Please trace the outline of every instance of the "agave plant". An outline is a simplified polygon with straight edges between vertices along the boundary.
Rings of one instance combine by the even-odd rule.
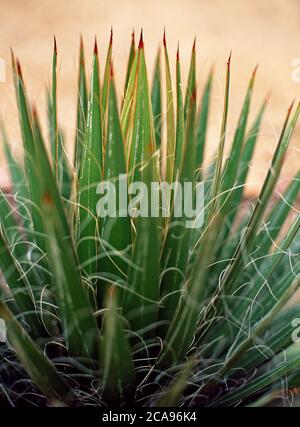
[[[2,140],[11,174],[11,192],[0,192],[1,229],[0,234],[0,266],[2,274],[0,317],[6,324],[7,340],[0,345],[0,406],[53,405],[84,406],[130,405],[151,406],[198,406],[263,405],[291,403],[300,381],[300,344],[295,337],[295,323],[300,307],[289,303],[300,282],[299,232],[300,214],[293,208],[300,188],[300,170],[293,179],[279,200],[273,197],[288,146],[299,115],[300,108],[289,107],[268,173],[256,200],[246,201],[244,194],[248,173],[266,105],[265,99],[252,124],[248,120],[256,70],[252,72],[231,146],[226,140],[230,82],[230,57],[226,66],[224,109],[218,148],[212,159],[204,159],[214,71],[209,74],[198,106],[196,90],[196,51],[194,42],[185,94],[182,89],[179,51],[176,60],[176,84],[173,89],[166,39],[164,35],[162,54],[158,53],[151,91],[148,82],[142,34],[137,49],[132,38],[124,91],[118,102],[112,63],[112,34],[103,73],[100,78],[97,42],[94,49],[91,75],[88,89],[82,40],[80,47],[77,116],[74,158],[72,163],[67,156],[59,120],[57,101],[57,50],[55,41],[53,57],[52,83],[48,98],[49,139],[44,137],[39,121],[37,109],[29,104],[19,60],[12,55],[12,65],[22,136],[24,157],[22,165],[13,157],[3,123]],[[170,214],[146,215],[139,214],[140,198],[132,217],[120,210],[120,200],[112,215],[101,216],[97,208],[99,200],[99,182],[110,182],[120,191],[119,175],[128,183],[142,182],[148,190],[153,182],[176,184],[166,204]],[[174,209],[179,184],[191,183],[195,195],[200,185],[205,189],[200,227],[186,227],[187,215],[176,216]],[[161,77],[161,55],[164,59],[165,78]],[[162,207],[163,189],[159,186],[157,193]]]

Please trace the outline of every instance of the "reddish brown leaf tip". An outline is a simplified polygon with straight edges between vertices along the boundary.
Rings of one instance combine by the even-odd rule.
[[[176,55],[176,59],[178,63],[180,59],[179,52],[179,43],[178,43]]]
[[[57,56],[57,44],[55,34],[54,37],[54,52]]]
[[[14,53],[12,48],[10,46],[10,51],[11,57],[12,67],[14,71],[15,69],[15,65],[16,67],[15,62],[15,58]]]
[[[150,140],[148,144],[145,147],[147,155],[152,156],[153,152],[153,146],[152,142],[154,142]]]
[[[81,34],[80,37],[80,47],[79,58],[81,66],[85,67],[84,66],[85,64],[84,53],[84,47],[83,38]]]
[[[37,118],[37,111],[36,106],[34,103],[32,106],[32,115],[35,121]]]
[[[252,73],[252,77],[253,79],[256,75],[259,64],[257,63]]]
[[[192,51],[195,52],[196,46],[196,36],[195,36],[193,44]]]
[[[43,195],[43,202],[47,205],[51,205],[53,204],[53,200],[51,194],[49,192],[45,192]]]
[[[113,27],[111,27],[110,38],[110,42],[109,40],[110,47],[113,43]]]
[[[131,35],[132,43],[134,46],[135,42],[135,30],[133,29]]]
[[[231,49],[229,57],[227,61],[227,67],[230,68],[232,54],[232,50]]]
[[[113,300],[114,300],[114,299],[116,295],[116,291],[115,286],[110,286],[108,289],[107,294],[107,298]]]
[[[94,49],[94,55],[98,55],[98,50],[97,39],[95,36]]]
[[[272,90],[268,91],[264,99],[263,103],[264,105],[268,103],[270,99],[272,92],[270,91]]]
[[[192,93],[191,96],[191,100],[194,102],[196,102],[197,92],[196,93],[196,88],[195,88]]]
[[[114,76],[114,74],[113,63],[111,61],[110,66],[110,76],[112,80]]]
[[[80,34],[80,50],[83,51],[84,47],[83,38],[82,34]]]
[[[143,30],[141,30],[139,43],[138,48],[140,49],[144,49],[143,33]]]
[[[163,44],[166,49],[166,32],[164,28],[163,39]]]
[[[290,114],[295,102],[295,100],[294,98],[290,105],[288,109],[288,114]]]
[[[215,71],[216,66],[215,65],[214,63],[213,63],[210,68],[209,75],[211,77],[212,77]]]
[[[22,79],[23,79],[21,66],[19,61],[18,59],[16,60],[17,72],[18,76]]]

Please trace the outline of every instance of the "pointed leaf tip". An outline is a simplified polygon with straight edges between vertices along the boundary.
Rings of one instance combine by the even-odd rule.
[[[95,36],[94,49],[94,55],[98,55],[98,50],[97,39]]]
[[[196,89],[195,87],[191,95],[191,99],[194,103],[196,100],[197,94]]]
[[[295,102],[295,100],[294,98],[290,105],[288,109],[288,114],[290,114]],[[298,105],[299,107],[299,104]]]
[[[48,206],[53,204],[53,200],[51,194],[49,192],[45,192],[43,195],[43,203],[44,201],[45,205],[49,205]]]
[[[10,45],[10,52],[11,58],[14,62],[15,61],[15,57],[14,52],[12,47]]]
[[[85,63],[84,52],[84,44],[82,34],[80,36],[80,45],[79,58],[81,66],[84,67]]]
[[[193,44],[192,51],[195,52],[196,46],[196,36],[195,36]]]
[[[163,39],[163,44],[165,48],[166,46],[166,32],[164,28]]]
[[[138,47],[139,49],[143,49],[144,47],[143,34],[143,30],[141,30],[140,38]]]
[[[111,27],[110,37],[110,41],[109,44],[112,45],[113,43],[113,27]]]
[[[32,106],[32,115],[35,121],[37,118],[37,111],[36,106],[34,103]]]
[[[22,71],[20,63],[18,59],[16,59],[17,73],[21,80],[23,79]]]
[[[258,68],[259,64],[257,63],[253,71],[252,75],[253,79],[256,75]]]
[[[264,104],[267,104],[269,102],[272,92],[273,91],[269,90],[266,95],[264,100]]]
[[[112,80],[114,76],[114,74],[113,63],[111,61],[110,66],[110,76]]]
[[[55,35],[54,36],[54,52],[57,56],[57,43]]]
[[[227,61],[227,67],[230,68],[232,54],[232,50],[231,49],[230,54]]]
[[[213,63],[210,68],[209,75],[211,79],[215,71],[215,64]]]
[[[15,66],[16,66],[15,62],[15,58],[14,53],[12,47],[10,47],[11,61],[13,70],[15,70]]]
[[[178,43],[176,55],[176,59],[178,63],[180,59],[179,56],[179,43]]]
[[[258,67],[258,63],[253,70],[252,73],[249,83],[249,89],[250,87],[252,88],[254,84],[255,79]]]
[[[136,43],[135,42],[135,30],[133,29],[131,34],[132,44]]]
[[[108,299],[109,297],[112,301],[113,297],[114,299],[116,294],[116,290],[115,286],[111,286],[108,290],[107,295],[108,295]]]

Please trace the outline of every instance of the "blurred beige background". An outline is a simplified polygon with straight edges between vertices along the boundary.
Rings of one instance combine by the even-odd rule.
[[[149,75],[152,75],[154,57],[162,38],[163,27],[166,27],[168,44],[173,66],[177,43],[179,39],[183,72],[186,77],[193,38],[197,36],[197,52],[199,96],[211,64],[216,65],[212,114],[210,118],[209,153],[215,148],[218,138],[222,111],[225,64],[229,51],[233,51],[228,139],[230,143],[250,73],[255,65],[259,64],[251,117],[255,114],[266,93],[271,90],[272,94],[251,173],[248,189],[249,194],[256,193],[269,163],[288,106],[293,98],[300,99],[300,83],[292,79],[293,61],[300,57],[300,0],[176,0],[153,1],[139,0],[63,0],[0,0],[0,57],[7,62],[7,76],[5,82],[0,83],[0,113],[7,126],[13,145],[14,155],[19,156],[21,146],[11,76],[9,46],[13,48],[22,63],[30,99],[35,101],[41,114],[45,117],[45,87],[50,77],[53,35],[57,37],[59,53],[59,120],[66,134],[70,153],[74,135],[79,34],[83,33],[87,57],[91,52],[95,33],[99,40],[102,69],[111,25],[114,29],[114,58],[118,87],[122,88],[127,60],[131,30],[135,27],[137,34],[143,26]],[[287,181],[300,166],[300,125],[298,125],[289,150],[288,160],[278,187],[279,192],[285,187]],[[5,165],[0,155],[1,183],[7,182]],[[91,65],[88,57],[87,66]]]

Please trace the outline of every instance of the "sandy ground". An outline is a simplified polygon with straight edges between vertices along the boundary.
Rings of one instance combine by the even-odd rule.
[[[102,68],[111,24],[114,28],[114,60],[118,86],[120,90],[123,84],[131,30],[143,27],[149,72],[152,73],[154,56],[161,41],[164,25],[166,28],[173,68],[176,48],[179,39],[183,71],[186,77],[193,37],[197,36],[197,52],[199,97],[206,77],[212,64],[216,66],[212,114],[210,118],[209,145],[208,153],[212,152],[217,143],[221,118],[225,65],[229,51],[233,49],[232,68],[232,81],[229,119],[228,144],[232,136],[249,76],[254,66],[259,62],[259,70],[256,82],[252,118],[266,93],[271,90],[272,94],[251,173],[248,190],[249,194],[257,193],[269,162],[288,106],[293,98],[300,98],[300,83],[292,80],[292,61],[300,57],[300,0],[166,0],[162,1],[128,0],[85,0],[42,0],[0,0],[0,57],[7,62],[7,74],[5,82],[0,83],[0,113],[7,126],[15,155],[20,156],[20,139],[10,71],[9,46],[13,47],[22,64],[31,100],[35,101],[39,111],[45,118],[45,90],[50,74],[53,33],[57,36],[59,52],[59,120],[66,134],[70,152],[74,135],[76,86],[79,36],[81,32],[85,40],[87,53],[91,53],[93,40],[96,33],[99,40]],[[281,191],[300,164],[300,125],[298,125],[290,147],[287,162],[277,191]],[[0,155],[1,172],[0,179],[2,184],[7,181],[5,163]]]

